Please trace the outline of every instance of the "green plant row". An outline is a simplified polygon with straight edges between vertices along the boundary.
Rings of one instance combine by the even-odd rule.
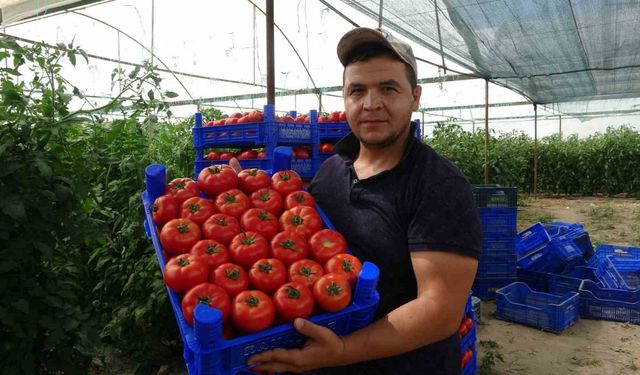
[[[538,143],[538,178],[537,191],[549,194],[604,195],[626,194],[640,197],[640,134],[628,125],[609,127],[605,133],[600,133],[581,139],[574,135],[563,139],[557,135],[542,138]],[[514,131],[496,136],[494,132],[490,132],[488,160],[490,183],[518,187],[521,192],[533,193],[534,173],[534,140],[521,132]],[[484,180],[484,132],[480,129],[475,132],[463,131],[459,125],[448,123],[439,123],[435,128],[432,137],[424,140],[431,146],[458,166],[474,184],[482,184]]]

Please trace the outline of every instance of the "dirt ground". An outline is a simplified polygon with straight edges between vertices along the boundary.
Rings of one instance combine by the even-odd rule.
[[[517,324],[495,319],[495,303],[488,301],[481,304],[481,323],[478,328],[477,338],[479,374],[520,374],[524,375],[569,374],[640,374],[640,325],[594,320],[580,319],[576,324],[560,334],[554,334]],[[640,246],[640,200],[623,198],[582,198],[555,198],[521,199],[518,215],[518,226],[520,230],[537,221],[561,221],[582,223],[589,234],[594,245],[598,243],[614,243]]]

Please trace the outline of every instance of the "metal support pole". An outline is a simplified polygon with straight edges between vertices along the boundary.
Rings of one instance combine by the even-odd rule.
[[[489,81],[485,79],[485,121],[484,144],[484,184],[489,184],[488,161],[489,136],[489,98]]]
[[[422,112],[422,120],[420,126],[421,124],[421,135],[423,139],[426,139],[425,126],[425,116],[424,109],[420,112]]]
[[[267,0],[266,5],[266,35],[267,39],[266,43],[267,47],[267,103],[270,104],[275,105],[275,65],[274,42],[274,0]]]
[[[441,57],[442,59],[442,67],[445,75],[447,74],[447,70],[443,51],[443,47],[442,42],[440,25],[439,21],[438,8],[437,0],[434,0],[435,12],[435,16],[437,28],[439,45]]]
[[[559,135],[561,139],[562,137],[562,115],[560,115],[559,118]]]
[[[380,0],[379,9],[379,13],[378,28],[382,28],[383,14],[383,0]]]
[[[318,96],[319,104],[318,108],[319,112],[320,112],[324,111],[322,109],[322,92],[320,91],[318,91]]]
[[[537,106],[534,102],[534,173],[533,190],[533,194],[534,198],[537,198],[537,191],[538,169],[538,149],[537,126]]]

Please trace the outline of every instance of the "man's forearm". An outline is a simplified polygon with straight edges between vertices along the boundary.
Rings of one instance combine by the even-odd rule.
[[[425,298],[411,301],[399,307],[374,323],[343,338],[345,346],[344,364],[359,362],[401,354],[431,343],[439,341],[448,337],[456,331],[462,313],[452,312],[449,306],[441,302],[430,301]]]

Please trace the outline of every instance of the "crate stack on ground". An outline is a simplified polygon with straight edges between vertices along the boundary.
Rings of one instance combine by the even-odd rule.
[[[460,338],[461,358],[462,375],[475,375],[477,368],[477,352],[475,344],[477,339],[476,333],[476,318],[473,306],[472,298],[470,295],[465,308],[465,313],[458,330]]]
[[[483,236],[483,247],[479,262],[478,269],[472,290],[475,296],[485,300],[494,298],[496,290],[516,280],[516,261],[515,244],[517,232],[517,189],[512,187],[502,187],[495,185],[475,185],[473,189],[474,199],[481,221]]]
[[[265,170],[273,169],[274,151],[277,146],[309,146],[311,150],[311,158],[292,158],[291,163],[291,168],[300,174],[303,179],[310,180],[315,175],[320,164],[318,153],[319,142],[316,110],[311,110],[309,118],[311,123],[276,122],[274,105],[264,105],[264,121],[247,123],[216,126],[203,126],[202,115],[196,112],[193,132],[193,144],[196,155],[194,166],[195,177],[203,169],[214,164],[226,164],[229,160],[207,160],[204,156],[204,151],[209,148],[264,148],[265,154],[264,159],[247,159],[239,160],[242,168],[259,168]]]

